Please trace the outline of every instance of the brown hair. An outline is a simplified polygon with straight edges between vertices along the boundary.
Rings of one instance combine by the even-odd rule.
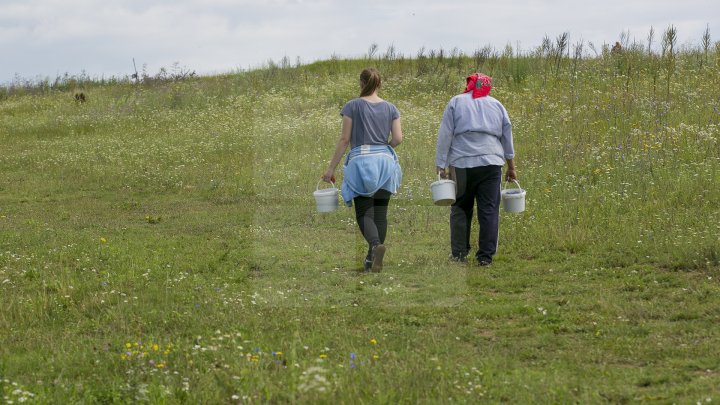
[[[360,95],[360,97],[370,96],[374,93],[376,89],[380,87],[381,83],[381,79],[379,71],[376,69],[371,67],[363,70],[360,75],[360,80],[362,88]]]

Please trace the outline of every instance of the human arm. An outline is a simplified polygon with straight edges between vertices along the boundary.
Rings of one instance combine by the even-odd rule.
[[[391,133],[391,138],[389,143],[391,147],[396,148],[403,140],[403,134],[402,132],[400,118],[392,120]]]
[[[445,169],[449,164],[448,160],[454,132],[455,124],[454,126],[453,107],[449,102],[443,114],[443,116],[438,133],[436,149],[436,172],[439,173],[442,178],[446,178]]]
[[[517,176],[514,161],[515,154],[512,131],[512,125],[506,110],[503,107],[503,120],[502,135],[500,139],[504,152],[504,157],[507,164],[507,169],[505,177],[506,181],[517,181]]]
[[[505,178],[506,181],[515,181],[517,180],[517,176],[514,161],[514,159],[507,159],[506,162],[508,167],[506,171]]]
[[[337,142],[333,156],[325,173],[323,174],[322,179],[327,182],[334,182],[334,174],[335,170],[346,150],[351,138],[352,120],[349,116],[343,116],[342,123],[341,135]]]

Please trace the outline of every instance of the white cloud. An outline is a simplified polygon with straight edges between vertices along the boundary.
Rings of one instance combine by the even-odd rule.
[[[121,75],[131,73],[133,56],[139,64],[147,63],[150,74],[176,61],[201,73],[227,71],[240,66],[251,67],[286,56],[310,61],[335,55],[360,56],[375,42],[384,50],[392,43],[402,53],[415,54],[420,47],[452,49],[456,47],[467,53],[488,44],[500,48],[509,43],[527,49],[537,46],[546,34],[553,39],[562,32],[569,31],[572,43],[581,39],[599,44],[614,42],[624,30],[643,43],[652,25],[659,36],[671,23],[677,27],[681,42],[697,42],[708,24],[713,35],[720,36],[720,3],[713,0],[686,0],[680,6],[676,1],[660,0],[590,2],[574,0],[509,0],[489,3],[472,0],[366,0],[361,3],[351,0],[130,0],[112,2],[97,0],[5,0],[0,6],[0,82],[10,81],[15,73],[28,77],[78,73],[85,68],[92,75]]]

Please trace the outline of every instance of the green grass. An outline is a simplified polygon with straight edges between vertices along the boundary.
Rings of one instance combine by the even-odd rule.
[[[482,69],[496,77],[493,95],[505,104],[513,121],[520,181],[527,193],[527,211],[519,215],[501,214],[500,249],[491,268],[448,263],[448,209],[430,204],[436,132],[446,101],[459,90],[478,60],[464,57],[330,61],[294,68],[271,68],[230,75],[142,85],[83,83],[88,103],[75,104],[72,87],[4,93],[0,101],[0,267],[0,397],[3,403],[131,403],[694,403],[720,400],[720,145],[720,72],[717,65],[699,64],[691,53],[677,55],[671,74],[659,58],[631,52],[576,61],[537,56],[489,58]],[[405,176],[402,189],[391,203],[386,269],[380,274],[360,273],[365,246],[350,208],[327,214],[316,214],[311,194],[330,157],[340,129],[339,109],[356,94],[357,74],[372,63],[386,76],[382,95],[400,108],[406,140],[398,149]],[[656,80],[670,77],[670,93]]]

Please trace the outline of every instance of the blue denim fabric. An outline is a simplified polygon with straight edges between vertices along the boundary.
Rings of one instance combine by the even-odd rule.
[[[359,196],[369,197],[375,194],[378,190],[383,189],[395,194],[399,188],[402,178],[402,172],[397,155],[389,145],[363,145],[353,148],[347,156],[344,168],[344,177],[341,191],[343,199],[348,207],[352,206],[352,199]]]

